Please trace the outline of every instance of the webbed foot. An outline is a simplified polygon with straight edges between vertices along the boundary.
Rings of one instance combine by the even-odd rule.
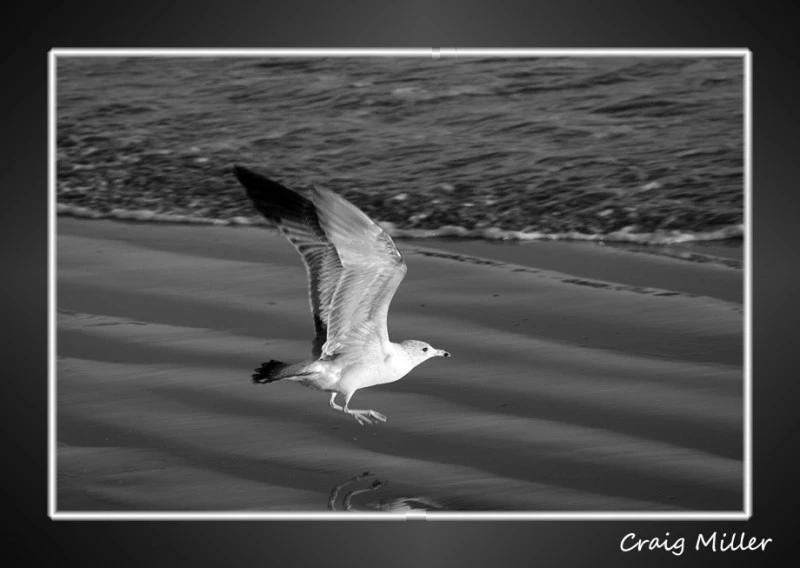
[[[386,422],[387,418],[382,414],[373,410],[359,410],[345,409],[346,413],[352,416],[363,426],[368,424],[373,425],[379,422]]]

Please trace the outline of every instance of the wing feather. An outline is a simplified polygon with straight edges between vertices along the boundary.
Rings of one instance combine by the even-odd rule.
[[[308,272],[310,300],[316,332],[313,348],[314,356],[326,358],[385,349],[388,343],[387,315],[390,303],[408,268],[389,235],[360,210],[342,197],[328,190],[314,188],[310,200],[279,184],[236,165],[234,171],[258,210],[267,218],[273,220],[302,256]]]
[[[309,281],[309,299],[315,327],[315,338],[312,344],[312,352],[315,357],[320,357],[323,345],[327,340],[327,332],[332,300],[340,279],[343,268],[334,244],[330,242],[320,224],[314,204],[303,196],[265,177],[239,166],[234,166],[234,173],[245,188],[256,209],[268,219],[272,220],[295,247],[301,256],[306,267]]]
[[[360,210],[343,198],[332,192],[315,188],[311,198],[316,207],[321,225],[338,252],[344,270],[333,297],[328,328],[328,339],[322,350],[323,357],[331,357],[351,352],[385,348],[388,341],[387,316],[390,303],[407,270],[406,265],[389,235]]]

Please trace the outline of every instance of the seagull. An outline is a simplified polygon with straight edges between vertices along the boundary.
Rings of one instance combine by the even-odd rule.
[[[352,409],[348,406],[357,389],[398,381],[420,364],[434,357],[450,357],[450,353],[418,340],[407,340],[397,343],[388,340],[387,317],[390,303],[407,270],[405,262],[388,234],[352,203],[330,190],[313,187],[310,199],[246,168],[237,165],[232,169],[257,210],[276,224],[301,255],[308,274],[310,303],[315,332],[312,344],[312,359],[290,364],[274,360],[262,364],[252,376],[254,383],[263,384],[283,380],[294,381],[313,389],[332,393],[328,404],[334,409],[352,417],[363,426],[387,421],[386,416],[373,410]],[[335,403],[338,395],[344,396],[344,406]]]

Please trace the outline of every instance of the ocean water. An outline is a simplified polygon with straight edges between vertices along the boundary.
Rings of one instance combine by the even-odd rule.
[[[235,162],[261,171],[300,191],[315,183],[343,194],[397,236],[505,239],[572,239],[622,241],[654,244],[742,238],[744,205],[743,64],[741,58],[596,57],[484,58],[255,58],[60,58],[57,64],[57,194],[59,214],[139,220],[242,224],[262,223],[229,169]]]

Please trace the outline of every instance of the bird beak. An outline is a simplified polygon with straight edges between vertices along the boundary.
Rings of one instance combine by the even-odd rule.
[[[451,357],[451,354],[449,352],[442,350],[437,350],[437,355],[443,357],[447,358]]]

